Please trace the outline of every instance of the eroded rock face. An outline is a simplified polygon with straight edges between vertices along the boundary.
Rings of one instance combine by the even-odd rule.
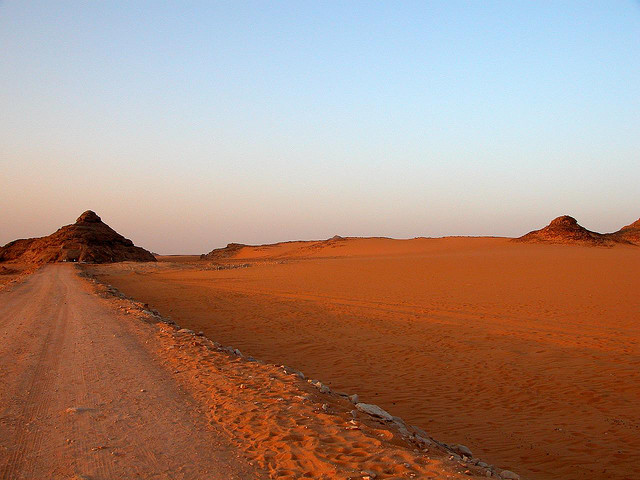
[[[61,228],[51,235],[39,238],[17,240],[0,248],[0,261],[8,261],[15,260],[36,263],[73,262],[106,263],[124,261],[156,261],[155,257],[145,249],[135,246],[132,241],[120,235],[103,222],[95,212],[88,210],[78,217],[75,223]]]

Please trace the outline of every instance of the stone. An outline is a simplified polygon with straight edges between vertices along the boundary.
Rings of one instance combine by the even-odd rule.
[[[425,438],[429,438],[429,436],[422,428],[412,425],[411,427],[413,431]]]
[[[359,396],[357,394],[353,394],[348,397],[350,401],[354,404],[360,403],[359,402]]]
[[[284,371],[286,373],[297,377],[303,379],[305,378],[303,373],[292,368],[287,366],[282,365],[282,367],[281,367]]]
[[[321,382],[317,380],[309,380],[309,384],[310,383],[317,388],[320,392],[321,393],[330,393],[330,388],[325,385]]]
[[[400,425],[405,425],[406,427],[406,423],[405,422],[401,417],[393,416],[393,422]]]
[[[474,457],[470,449],[464,445],[460,444],[456,444],[451,447],[451,449],[457,453],[462,456],[466,456],[470,458]]]
[[[410,432],[408,430],[405,422],[402,418],[394,416],[393,417],[393,422],[401,435],[404,436],[410,436]]]
[[[517,474],[511,471],[507,470],[503,470],[500,472],[500,476],[502,479],[509,480],[520,480],[520,476]]]
[[[380,407],[376,405],[372,404],[361,403],[357,403],[356,406],[357,409],[372,416],[377,417],[389,422],[393,421],[393,416]]]
[[[429,446],[433,445],[433,442],[426,437],[423,436],[419,434],[415,434],[414,437],[415,440],[420,444]]]

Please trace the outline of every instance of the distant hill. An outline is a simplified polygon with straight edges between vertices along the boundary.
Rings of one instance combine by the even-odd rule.
[[[623,241],[630,242],[635,244],[640,245],[640,219],[639,219],[633,223],[622,228],[615,233],[607,234],[611,238],[616,239],[619,241]]]
[[[255,246],[236,243],[230,243],[226,247],[215,249],[206,254],[201,255],[200,258],[206,260],[217,260],[235,258],[289,257],[303,257],[312,256],[319,250],[341,246],[347,239],[337,235],[327,240],[311,241],[292,241],[266,245]]]
[[[245,245],[237,243],[230,244],[226,247],[213,250],[207,254],[201,255],[200,259],[214,261],[228,261],[269,260],[278,261],[292,259],[359,257],[368,256],[391,255],[410,255],[439,252],[449,252],[471,248],[481,249],[491,245],[504,244],[512,239],[495,237],[460,237],[396,239],[381,237],[342,237],[337,235],[325,240],[293,241],[259,245]]]
[[[16,261],[38,263],[48,263],[70,261],[74,262],[105,263],[124,261],[156,261],[155,257],[145,249],[135,246],[132,241],[119,234],[103,222],[97,214],[90,210],[83,213],[74,224],[64,226],[54,233],[45,237],[16,240],[0,248],[0,261]]]
[[[606,234],[591,231],[579,225],[576,219],[566,215],[555,218],[549,225],[541,229],[532,231],[521,237],[513,240],[519,242],[567,244],[577,244],[599,246],[612,246],[615,244],[640,244],[640,220],[614,233]]]
[[[226,247],[215,249],[207,254],[203,254],[199,257],[202,259],[206,259],[211,260],[229,258],[235,256],[239,251],[243,249],[246,245],[238,243],[229,243]]]

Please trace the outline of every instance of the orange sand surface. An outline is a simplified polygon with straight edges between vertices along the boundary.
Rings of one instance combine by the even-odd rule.
[[[276,246],[243,248],[232,258],[215,262],[244,267],[223,269],[211,262],[184,261],[92,267],[100,278],[189,328],[269,362],[284,363],[326,383],[334,390],[360,394],[361,401],[377,404],[442,441],[466,444],[476,456],[532,479],[637,479],[637,460],[640,443],[640,248],[619,246],[612,248],[520,244],[497,238],[405,239],[351,239],[334,242],[293,242]]]
[[[0,264],[0,290],[8,286],[9,285],[18,281],[25,276],[34,271],[37,267],[33,265],[24,263],[14,262],[8,262]]]

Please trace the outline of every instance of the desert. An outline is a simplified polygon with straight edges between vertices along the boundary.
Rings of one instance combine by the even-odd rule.
[[[200,1],[192,2],[41,0],[0,4],[0,480],[640,480],[640,160],[640,3],[627,1],[549,2],[475,1]]]
[[[17,448],[30,438],[18,425],[42,421],[42,413],[11,413],[16,406],[44,400],[44,386],[35,389],[36,395],[22,400],[11,377],[28,379],[34,385],[57,382],[72,410],[103,411],[101,417],[120,419],[130,408],[97,402],[96,396],[109,398],[108,383],[124,381],[116,369],[84,393],[83,406],[75,406],[77,392],[65,386],[65,368],[106,368],[87,357],[50,357],[76,343],[92,350],[107,328],[141,354],[135,382],[145,386],[156,377],[185,387],[200,413],[187,423],[209,418],[226,452],[213,466],[241,456],[237,475],[255,478],[453,478],[457,475],[551,480],[591,478],[632,479],[636,468],[640,358],[639,246],[623,234],[633,230],[633,224],[611,235],[584,230],[571,216],[558,217],[546,227],[517,238],[465,237],[397,239],[340,237],[254,246],[235,243],[199,256],[184,255],[131,258],[131,253],[145,252],[105,225],[93,211],[83,213],[61,242],[59,233],[31,241],[16,251],[23,241],[12,242],[0,250],[3,283],[0,293],[6,339],[17,330],[3,350],[3,365],[11,356],[14,367],[5,370],[3,392],[9,419],[2,437],[5,477],[44,471],[51,455],[41,453],[29,462]],[[49,291],[39,302],[68,303],[74,314],[56,314],[43,345],[47,353],[33,372],[17,339],[35,327],[30,299]],[[132,466],[146,479],[153,464],[103,461],[86,467],[99,478]],[[115,446],[124,432],[103,427],[94,442],[113,445],[92,447],[135,456],[136,444]],[[100,320],[78,330],[80,337],[48,339],[94,310]],[[193,459],[183,478],[199,478],[207,467]],[[122,358],[130,356],[117,345],[103,344],[100,350]],[[135,428],[166,429],[147,418]],[[59,457],[65,450],[55,444],[45,447]],[[89,427],[89,440],[100,420],[73,428]],[[95,300],[73,297],[83,291]],[[295,414],[306,420],[293,422],[287,417]],[[69,258],[68,250],[85,256]],[[56,409],[66,412],[62,399]],[[157,442],[147,448],[163,450]]]
[[[107,264],[143,270],[158,263],[155,257],[108,227],[94,211],[86,211],[73,223],[46,237],[13,241],[0,249],[3,282],[0,286],[0,402],[4,407],[0,423],[0,477],[4,479],[31,478],[126,478],[133,474],[140,478],[330,479],[415,478],[520,478],[517,473],[482,461],[465,445],[440,441],[375,404],[363,402],[357,394],[334,390],[326,384],[282,363],[265,362],[184,326],[101,280],[96,267]],[[172,265],[189,258],[176,256]]]
[[[467,445],[482,458],[533,479],[633,478],[635,470],[634,452],[638,447],[638,413],[640,353],[638,247],[627,243],[610,248],[588,244],[569,233],[562,244],[516,241],[503,238],[454,238],[397,240],[381,238],[337,238],[315,242],[291,242],[253,247],[233,245],[202,257],[160,257],[158,264],[122,264],[88,267],[98,278],[183,325],[260,359],[287,364],[339,391],[358,392],[363,401],[377,404],[442,441]]]

